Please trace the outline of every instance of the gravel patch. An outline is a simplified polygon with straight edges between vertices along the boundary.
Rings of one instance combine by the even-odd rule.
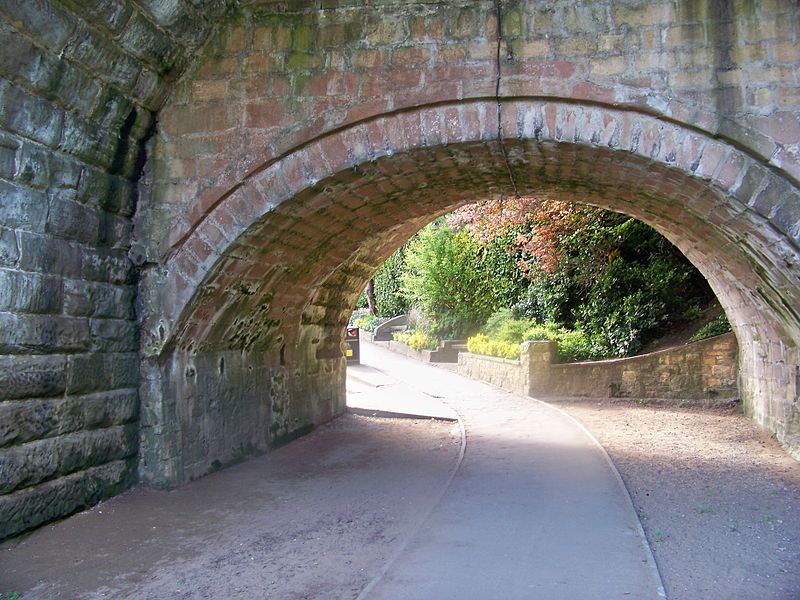
[[[670,600],[722,600],[771,599],[794,600],[800,599],[800,463],[788,455],[776,441],[736,409],[647,406],[625,401],[562,401],[552,402],[582,422],[606,448],[624,479],[653,550]]]

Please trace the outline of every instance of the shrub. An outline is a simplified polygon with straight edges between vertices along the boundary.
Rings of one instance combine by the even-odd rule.
[[[495,340],[490,338],[484,334],[478,334],[468,338],[467,343],[468,351],[477,354],[500,357],[508,359],[518,359],[521,352],[520,344],[501,340]]]
[[[384,317],[392,317],[407,313],[411,307],[407,298],[403,293],[401,287],[401,281],[405,266],[406,245],[404,245],[387,259],[373,276],[377,315]]]
[[[493,314],[482,329],[483,334],[471,338],[475,353],[516,359],[520,353],[520,344],[525,341],[555,341],[560,357],[568,361],[573,361],[599,357],[597,351],[593,347],[589,336],[581,329],[569,330],[551,323],[541,324],[530,319],[514,318],[512,309],[503,309]]]
[[[524,340],[524,332],[535,324],[530,319],[522,319],[514,317],[511,309],[501,309],[490,316],[487,320],[482,330],[490,339],[519,344]]]
[[[394,340],[404,344],[415,350],[431,349],[432,350],[438,348],[438,341],[419,329],[415,330],[409,330],[401,332],[396,332],[392,334]]]
[[[357,318],[353,322],[353,326],[357,327],[363,330],[371,332],[375,330],[377,326],[386,320],[386,319],[375,316],[376,315],[367,314],[367,315]]]
[[[699,329],[696,333],[691,336],[690,341],[693,342],[698,341],[726,333],[731,332],[731,327],[727,317],[723,314],[708,323]]]
[[[481,245],[467,230],[454,231],[442,220],[437,220],[419,232],[408,244],[402,281],[404,293],[411,303],[422,311],[429,321],[429,334],[439,338],[461,338],[476,331],[481,323],[500,307],[507,306],[516,300],[524,286],[522,275],[516,268],[513,258],[501,248]]]

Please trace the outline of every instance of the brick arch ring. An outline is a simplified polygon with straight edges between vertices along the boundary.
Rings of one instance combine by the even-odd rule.
[[[280,350],[305,361],[336,357],[346,316],[364,282],[390,252],[433,217],[474,199],[534,194],[577,200],[627,213],[652,225],[678,246],[709,280],[733,324],[740,347],[740,387],[758,421],[781,436],[795,416],[787,413],[790,400],[796,393],[800,317],[796,307],[800,306],[800,195],[791,181],[747,152],[690,127],[647,114],[600,105],[530,99],[497,100],[491,99],[438,104],[375,117],[318,137],[257,170],[223,196],[174,244],[159,271],[143,277],[142,290],[148,309],[143,319],[142,354],[155,360],[178,349],[214,348]]]

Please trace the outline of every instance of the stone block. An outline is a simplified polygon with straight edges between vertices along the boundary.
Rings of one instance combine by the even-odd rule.
[[[63,112],[48,101],[35,96],[4,80],[0,80],[0,127],[27,137],[48,146],[54,146],[60,138],[63,119]]]
[[[73,242],[42,235],[20,232],[18,236],[19,259],[18,264],[22,270],[49,273],[57,275],[77,277],[81,272],[81,252],[79,247]]]
[[[33,38],[41,40],[42,44],[53,49],[57,52],[63,49],[75,27],[76,17],[56,3],[49,0],[38,0],[34,3],[27,0],[5,0],[0,6],[0,12],[8,22],[17,24],[30,33]]]
[[[98,242],[100,225],[100,215],[98,211],[74,201],[53,197],[50,201],[50,208],[46,228],[46,232],[58,237],[75,240],[83,244],[94,244]]]
[[[162,74],[172,71],[178,62],[183,59],[181,50],[170,38],[167,34],[157,28],[140,13],[135,13],[128,22],[119,40],[120,46],[136,57],[146,62]]]
[[[70,59],[82,65],[90,72],[101,73],[106,81],[115,85],[124,92],[134,90],[141,68],[134,58],[126,54],[108,39],[104,38],[100,32],[84,25],[79,27],[76,37],[77,43],[68,47],[67,54]]]
[[[37,356],[33,355],[21,356],[0,356],[0,400],[13,400],[23,398],[37,398],[55,396],[63,394],[66,389],[66,371],[67,359],[63,356]]]
[[[114,249],[97,248],[84,251],[81,263],[82,268],[81,273],[82,278],[92,281],[107,282],[115,284],[127,284],[132,282],[134,273],[133,267],[124,249]]]
[[[0,73],[6,75],[8,79],[23,79],[36,90],[49,91],[53,86],[60,68],[57,60],[44,52],[31,42],[26,36],[20,35],[18,31],[0,21],[0,47],[4,48],[0,56]]]
[[[38,486],[0,497],[0,539],[11,536],[51,520],[63,517],[83,508],[90,506],[129,487],[136,480],[136,460],[127,459],[114,462],[54,480]]]
[[[61,145],[61,149],[68,154],[74,155],[83,161],[106,170],[116,163],[118,150],[125,145],[117,135],[100,127],[73,113],[68,113],[65,118]]]
[[[43,192],[19,186],[0,180],[0,197],[2,201],[0,205],[0,222],[7,227],[24,229],[28,231],[39,232],[43,231],[47,212],[47,198]]]
[[[17,140],[10,136],[0,134],[0,178],[9,180],[13,178],[16,168],[16,154],[20,144]]]
[[[89,331],[89,324],[87,320],[51,315],[35,315],[4,313],[0,313],[0,353],[8,354],[72,352],[77,352],[89,349],[90,344]]]
[[[113,374],[106,368],[107,356],[99,354],[82,354],[70,356],[68,360],[66,383],[66,393],[70,395],[83,395],[113,389]]]
[[[112,285],[73,279],[65,279],[64,284],[64,313],[73,316],[82,316],[108,318],[129,319],[134,318],[133,301],[135,294],[134,288],[127,286],[116,286]]]
[[[93,351],[114,353],[135,352],[138,348],[137,324],[133,321],[114,319],[92,319],[90,323],[91,337],[91,347]]]
[[[98,429],[75,432],[0,449],[0,464],[3,468],[4,477],[0,481],[0,494],[6,494],[15,490],[37,484],[48,479],[130,456],[135,453],[138,445],[137,427],[134,423]]]
[[[88,19],[99,24],[113,32],[119,32],[129,19],[133,11],[132,7],[130,3],[118,0],[93,0],[84,4]]]
[[[19,258],[19,248],[17,238],[14,231],[6,228],[0,227],[0,266],[12,267],[16,266]]]
[[[13,312],[44,313],[57,313],[61,312],[63,301],[62,283],[60,277],[46,276],[40,274],[9,270],[0,268],[0,311]]]

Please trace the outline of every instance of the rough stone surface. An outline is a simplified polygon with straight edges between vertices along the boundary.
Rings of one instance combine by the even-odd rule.
[[[458,371],[464,375],[491,383],[517,394],[545,397],[635,398],[639,400],[670,399],[708,402],[738,400],[737,373],[737,346],[734,334],[726,334],[705,340],[640,356],[589,362],[559,363],[557,351],[553,342],[531,342],[524,345],[520,360],[509,360],[463,352],[459,354]]]
[[[580,200],[635,215],[668,236],[705,273],[732,321],[740,349],[740,392],[749,414],[800,454],[797,366],[800,340],[800,228],[797,187],[800,177],[799,8],[789,0],[726,3],[656,0],[632,2],[455,2],[377,3],[151,0],[79,3],[74,0],[0,1],[0,343],[2,409],[16,414],[8,448],[67,430],[26,416],[38,402],[53,402],[50,415],[81,397],[112,404],[138,385],[141,404],[141,474],[159,486],[179,483],[301,433],[339,411],[344,395],[341,333],[358,290],[384,257],[435,215],[473,199],[535,193]],[[99,487],[79,497],[98,499],[121,486],[107,477],[81,478],[78,472],[24,490],[76,480]],[[13,521],[21,527],[44,519],[28,513]],[[134,317],[134,290],[138,283],[139,324]],[[225,442],[229,431],[242,435],[242,442]],[[136,349],[142,356],[141,377],[136,376]],[[231,403],[214,406],[216,393]],[[221,358],[236,374],[223,374]]]
[[[138,445],[138,334],[134,308],[136,274],[127,258],[144,148],[157,110],[196,49],[203,44],[226,2],[174,3],[171,23],[163,20],[162,3],[96,2],[3,0],[0,4],[0,212],[0,532],[1,538],[70,513],[119,492],[135,481]]]

